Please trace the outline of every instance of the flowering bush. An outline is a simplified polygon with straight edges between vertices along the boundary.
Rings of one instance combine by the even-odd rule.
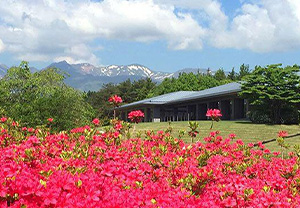
[[[112,96],[108,99],[109,103],[113,105],[114,107],[113,116],[114,114],[114,119],[116,119],[116,112],[115,108],[119,106],[119,104],[123,102],[122,98],[117,95],[114,95]]]
[[[142,111],[138,110],[134,111],[132,111],[128,114],[128,118],[132,121],[130,122],[137,123],[141,122],[141,121],[144,117],[144,113]]]
[[[288,133],[285,131],[279,131],[278,133],[278,137],[282,137],[283,138],[288,136]]]
[[[115,121],[113,127],[102,133],[89,126],[74,129],[69,132],[64,132],[52,134],[45,129],[39,129],[32,132],[27,128],[14,125],[12,119],[8,119],[0,124],[0,207],[169,207],[300,207],[300,181],[299,158],[293,154],[284,159],[278,157],[278,152],[274,153],[263,147],[257,148],[253,145],[246,145],[240,140],[233,140],[221,137],[217,131],[205,138],[205,143],[197,142],[193,144],[187,144],[175,138],[168,132],[160,131],[156,133],[148,131],[143,139],[139,138],[123,140],[116,144],[116,138],[123,137],[120,131],[122,123]]]
[[[119,104],[123,102],[122,98],[117,95],[114,95],[112,96],[107,100],[116,107],[120,105]]]
[[[211,120],[219,121],[219,120],[222,115],[220,110],[218,109],[208,109],[206,115],[207,117],[211,117],[213,119]]]
[[[100,124],[100,120],[98,118],[94,118],[96,119],[93,119],[92,123],[96,126],[99,126]]]

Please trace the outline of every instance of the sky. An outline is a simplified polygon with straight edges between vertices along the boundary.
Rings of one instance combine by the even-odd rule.
[[[116,65],[142,64],[155,71],[173,72],[185,68],[206,68],[217,69],[222,68],[226,71],[230,71],[233,67],[238,68],[242,63],[249,64],[251,69],[256,65],[265,65],[279,63],[286,65],[300,64],[300,0],[294,0],[101,0],[0,0],[0,63],[8,65],[18,65],[23,60],[29,61],[30,65],[39,68],[45,67],[51,63],[65,60],[69,63],[90,63],[97,66]]]

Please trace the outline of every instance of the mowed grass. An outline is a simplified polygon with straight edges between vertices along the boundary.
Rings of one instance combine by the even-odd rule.
[[[199,122],[199,127],[198,129],[200,133],[196,138],[195,141],[200,140],[198,141],[204,142],[203,138],[208,136],[211,131],[220,131],[220,135],[227,138],[230,133],[233,133],[237,135],[237,139],[241,139],[245,144],[251,143],[255,143],[259,141],[262,141],[275,138],[277,137],[277,133],[281,130],[287,131],[289,135],[300,133],[300,129],[299,125],[272,125],[258,124],[254,124],[249,121],[225,121],[215,122],[212,130],[210,131],[211,121],[196,121]],[[179,130],[185,130],[185,135],[181,138],[186,142],[191,142],[191,140],[187,133],[190,129],[187,121],[181,121],[179,122],[171,122],[171,125],[167,122],[154,123],[150,122],[144,123],[140,123],[136,125],[136,131],[144,132],[147,130],[152,130],[155,132],[162,130],[166,130],[170,125],[172,128],[172,135],[178,138]],[[290,150],[293,150],[293,146],[296,144],[300,144],[300,136],[291,138],[287,138],[286,142],[291,145]],[[280,148],[277,144],[277,142],[267,143],[266,147],[273,151],[280,151]]]

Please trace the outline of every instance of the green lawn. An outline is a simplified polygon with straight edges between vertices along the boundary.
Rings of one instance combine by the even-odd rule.
[[[287,131],[291,135],[300,132],[299,125],[273,125],[257,124],[253,124],[248,121],[221,121],[214,123],[213,131],[219,130],[222,136],[226,137],[231,133],[235,133],[238,139],[242,139],[246,143],[261,141],[271,139],[277,137],[277,132],[281,130]],[[154,130],[155,132],[161,130],[166,130],[169,126],[169,122],[161,122],[159,123],[140,123],[136,125],[136,131]],[[200,135],[195,139],[198,140],[203,141],[203,138],[209,134],[210,130],[211,121],[198,121],[200,125],[199,126]],[[173,136],[178,137],[178,131],[181,130],[189,131],[188,122],[187,121],[183,122],[172,122],[171,126],[173,129]],[[294,144],[300,144],[300,136],[295,137],[286,139],[287,143],[291,145],[291,151]],[[265,145],[269,148],[274,151],[280,150],[276,142],[273,142]],[[190,142],[190,138],[187,133],[183,138],[186,142]]]

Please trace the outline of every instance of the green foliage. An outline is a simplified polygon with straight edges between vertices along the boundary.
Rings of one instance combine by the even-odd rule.
[[[197,135],[198,133],[199,135],[199,131],[197,130],[199,126],[199,123],[195,121],[189,121],[189,125],[190,131],[188,133],[191,138],[191,141],[193,144],[194,140],[194,139]]]
[[[227,76],[227,79],[234,81],[236,81],[238,79],[237,74],[235,71],[234,66],[231,71]]]
[[[248,117],[249,115],[249,119],[254,123],[263,124],[267,123],[271,123],[271,119],[268,112],[263,111],[262,109],[258,110],[254,110],[254,109],[250,111]]]
[[[249,65],[242,64],[240,67],[240,70],[238,76],[238,80],[240,80],[244,78],[246,76],[250,74],[251,74],[249,67]]]
[[[213,76],[205,74],[197,73],[199,74],[189,73],[181,73],[178,78],[168,78],[164,79],[162,83],[157,86],[153,91],[152,95],[154,95],[155,96],[178,91],[197,91],[202,90],[221,85],[222,84],[230,82],[229,80],[226,80],[226,76],[223,80],[218,80]],[[218,72],[221,73],[223,72]]]
[[[221,69],[217,70],[215,74],[214,73],[214,78],[219,81],[227,79],[226,78],[226,76],[224,71],[221,67]]]
[[[112,106],[108,102],[109,97],[116,94],[120,96],[123,100],[123,103],[129,103],[144,99],[148,97],[150,91],[154,89],[156,85],[150,78],[146,78],[131,82],[131,80],[129,79],[119,84],[111,84],[113,83],[106,84],[97,92],[87,92],[87,102],[95,109],[97,113],[97,117],[101,118],[104,125],[109,123],[109,121],[112,116]]]
[[[299,84],[300,82],[300,78],[298,74],[299,70],[299,66],[295,65],[282,68],[280,63],[275,65],[271,65],[264,67],[257,66],[253,72],[249,75],[245,77],[242,86],[242,91],[241,95],[245,98],[249,100],[253,110],[261,111],[262,113],[267,115],[273,123],[285,123],[284,120],[283,109],[290,109],[295,110],[296,106],[300,101],[300,88]]]
[[[25,125],[32,126],[41,125],[47,122],[47,119],[51,117],[55,121],[52,127],[60,130],[72,128],[72,127],[82,125],[91,120],[93,116],[93,110],[91,106],[85,102],[84,94],[64,84],[64,75],[58,69],[50,68],[31,74],[27,62],[22,62],[19,67],[13,67],[9,69],[5,77],[0,80],[0,107],[6,115],[22,122],[26,121]]]
[[[160,85],[159,85],[155,88],[153,93],[152,94],[153,96],[160,95],[176,91],[176,87],[175,82],[176,84],[176,79],[172,77],[173,78],[165,78]]]

